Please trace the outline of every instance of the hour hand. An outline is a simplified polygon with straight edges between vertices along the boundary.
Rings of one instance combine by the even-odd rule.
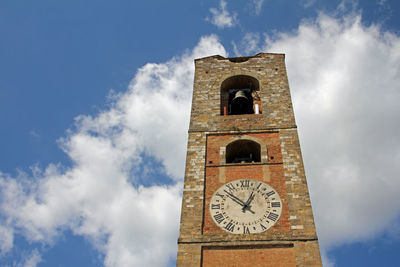
[[[245,204],[245,205],[249,206],[251,202],[254,198],[254,192],[252,191],[248,199]]]
[[[254,192],[251,192],[251,193],[248,199],[244,205],[243,204],[242,211],[245,212],[245,210],[249,210],[250,212],[255,213],[249,208],[251,208],[250,204],[251,202],[254,198]]]
[[[246,202],[245,204],[244,202],[243,210],[245,207],[249,207],[250,206],[250,202],[253,200],[254,196],[254,192],[251,192],[250,196],[249,197]]]
[[[248,200],[246,201],[245,205],[249,207],[250,207],[250,203],[253,201],[254,197],[254,192],[251,192],[251,193]]]

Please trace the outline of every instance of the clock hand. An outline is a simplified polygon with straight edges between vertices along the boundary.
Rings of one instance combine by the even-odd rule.
[[[232,200],[240,205],[244,208],[245,207],[245,203],[240,199],[231,193],[225,190],[224,189],[225,194],[226,192],[227,194]],[[245,208],[248,210],[252,213],[255,214],[255,212],[250,209],[252,207]]]
[[[251,206],[250,204],[253,199],[254,199],[255,195],[254,196],[254,191],[252,191],[248,199],[245,204],[244,206],[243,204],[242,211],[243,212],[245,212],[247,210],[254,214],[255,214],[254,211],[251,210]]]
[[[248,206],[250,204],[254,197],[254,192],[252,191],[248,199],[245,204],[246,205]]]
[[[255,214],[255,213],[252,209],[251,211],[251,206],[243,206],[242,211],[242,212],[246,212],[244,211],[247,210],[253,214]]]
[[[242,200],[238,198],[231,193],[225,190],[224,189],[225,194],[226,192],[228,196],[234,201],[242,206],[246,205],[245,204]]]
[[[250,210],[248,211],[253,212],[249,209],[251,208],[250,204],[252,200],[253,200],[255,195],[254,196],[254,191],[252,191],[248,199],[244,205],[243,206],[242,211],[245,212],[245,210]],[[254,215],[254,212],[253,213]]]
[[[255,213],[252,209],[251,211],[251,206],[247,205],[249,206],[243,206],[242,211],[243,212],[245,212],[247,210],[253,214],[255,214]]]

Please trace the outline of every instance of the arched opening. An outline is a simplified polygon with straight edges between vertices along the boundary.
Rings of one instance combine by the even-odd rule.
[[[256,142],[249,140],[237,140],[227,145],[226,150],[226,163],[242,163],[261,162],[261,145]]]
[[[246,75],[237,75],[229,78],[222,82],[221,87],[221,115],[232,115],[261,113],[261,103],[259,87],[259,83],[257,79],[253,77]]]

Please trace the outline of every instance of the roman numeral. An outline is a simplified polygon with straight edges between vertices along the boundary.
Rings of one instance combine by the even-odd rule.
[[[260,224],[261,227],[264,232],[267,228],[262,224]]]
[[[229,187],[227,188],[231,191],[234,190],[234,186],[230,183],[225,185],[227,186],[225,187]]]
[[[217,196],[218,196],[224,199],[224,195],[221,194],[217,192],[216,195]]]
[[[280,207],[280,205],[281,207],[280,202],[272,202],[271,205],[273,207]]]
[[[276,191],[271,191],[265,194],[268,196],[268,197],[276,193],[274,192]]]
[[[241,183],[241,187],[249,187],[250,183],[250,181],[248,180],[241,180],[240,183]]]
[[[220,209],[220,204],[211,204],[211,209]]]
[[[280,215],[273,213],[271,213],[266,217],[271,220],[276,221],[276,220],[279,216]]]
[[[225,219],[223,215],[220,213],[215,215],[214,214],[214,218],[217,222],[219,224]]]
[[[259,183],[259,184],[256,189],[259,189],[261,187],[262,183]]]
[[[224,228],[229,231],[232,232],[234,231],[234,226],[235,228],[234,223],[233,225],[230,221]]]
[[[243,230],[243,234],[250,234],[249,228],[246,226],[244,226]]]

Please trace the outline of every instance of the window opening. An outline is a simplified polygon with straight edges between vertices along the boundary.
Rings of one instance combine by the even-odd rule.
[[[261,101],[259,91],[259,84],[258,80],[253,77],[246,75],[237,75],[229,78],[224,81],[221,85],[221,115],[257,114],[261,114]]]
[[[244,163],[261,162],[261,145],[256,142],[249,140],[237,140],[227,145],[226,150],[226,163]]]

